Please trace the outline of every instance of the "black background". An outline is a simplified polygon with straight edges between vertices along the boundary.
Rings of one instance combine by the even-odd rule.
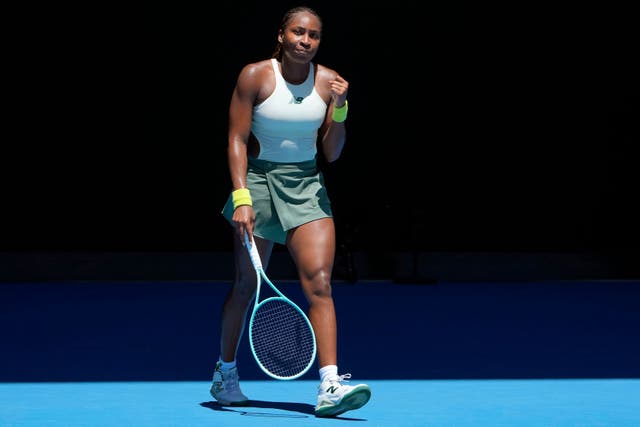
[[[316,61],[339,71],[350,83],[349,138],[341,158],[332,164],[321,163],[334,207],[339,239],[356,250],[405,249],[461,251],[626,251],[638,247],[637,162],[631,153],[638,140],[638,95],[630,12],[618,7],[594,10],[552,6],[474,6],[458,2],[398,2],[376,6],[334,1],[308,2],[324,19],[324,35]],[[229,228],[219,213],[230,189],[226,159],[227,106],[237,74],[244,64],[271,56],[280,19],[295,2],[242,1],[224,6],[200,3],[152,2],[142,10],[83,8],[21,11],[19,28],[11,38],[10,110],[5,113],[2,234],[0,251],[229,251]]]

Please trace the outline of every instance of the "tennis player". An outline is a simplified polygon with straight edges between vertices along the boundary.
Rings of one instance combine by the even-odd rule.
[[[253,237],[265,270],[275,243],[286,245],[296,266],[304,294],[309,304],[308,314],[316,335],[320,383],[317,393],[316,417],[329,417],[362,407],[370,400],[371,390],[367,384],[347,385],[350,374],[339,375],[337,363],[337,322],[332,294],[331,281],[336,245],[335,230],[331,206],[322,174],[316,163],[318,145],[327,162],[334,162],[341,155],[346,139],[345,122],[348,110],[347,93],[350,84],[335,71],[312,61],[318,50],[322,35],[322,20],[315,11],[306,7],[296,7],[286,12],[277,33],[277,44],[272,58],[245,65],[239,75],[231,99],[229,112],[228,161],[233,189],[222,212],[234,228],[234,255],[236,271],[232,287],[225,300],[222,312],[220,355],[214,371],[211,394],[222,405],[246,405],[250,402],[240,389],[236,357],[237,347],[244,329],[248,310],[256,290],[256,275],[243,241],[245,231]]]

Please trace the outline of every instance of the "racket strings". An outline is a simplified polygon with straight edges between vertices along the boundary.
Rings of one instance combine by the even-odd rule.
[[[282,378],[294,377],[307,370],[313,361],[315,354],[315,341],[313,332],[305,316],[295,307],[285,299],[277,298],[262,301],[254,314],[251,330],[251,337],[254,354],[265,369],[277,377]]]

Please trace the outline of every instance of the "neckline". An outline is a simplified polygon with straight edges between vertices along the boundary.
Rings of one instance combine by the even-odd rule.
[[[279,64],[276,58],[272,58],[273,64],[282,80],[288,85],[295,86],[301,86],[308,82],[313,73],[314,67],[312,62],[309,63],[309,69],[307,75],[304,79],[304,80],[299,83],[292,83],[285,79],[281,68],[281,64]]]

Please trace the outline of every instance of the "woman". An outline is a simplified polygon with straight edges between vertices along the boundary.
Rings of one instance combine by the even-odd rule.
[[[236,354],[249,307],[255,294],[256,278],[243,238],[245,232],[253,238],[265,270],[275,243],[286,245],[296,266],[304,294],[309,304],[308,314],[316,335],[320,382],[315,413],[319,417],[334,416],[363,406],[370,399],[371,391],[366,383],[353,386],[344,384],[351,374],[339,375],[337,364],[337,324],[330,283],[336,246],[334,221],[322,174],[316,164],[318,142],[326,161],[332,162],[339,158],[346,139],[345,121],[348,109],[347,95],[349,84],[336,71],[312,62],[321,41],[322,21],[315,11],[306,7],[296,7],[284,14],[277,36],[278,43],[272,58],[247,65],[240,72],[231,100],[229,112],[228,160],[233,190],[222,212],[234,227],[234,254],[236,272],[233,285],[224,303],[222,315],[220,358],[215,367],[211,395],[222,405],[246,405],[248,400],[239,387]]]

